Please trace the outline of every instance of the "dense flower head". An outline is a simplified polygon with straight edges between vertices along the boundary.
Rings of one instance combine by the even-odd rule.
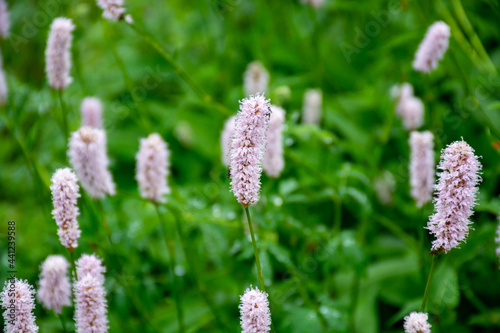
[[[266,93],[269,83],[270,78],[269,74],[260,61],[254,61],[249,63],[246,70],[244,74],[244,91],[246,95],[254,95],[260,93]]]
[[[230,153],[231,143],[234,133],[236,118],[236,116],[233,116],[226,120],[221,136],[221,146],[222,158],[222,162],[225,166],[229,166],[231,159]]]
[[[52,22],[46,50],[46,71],[50,86],[55,89],[61,90],[68,86],[72,82],[72,78],[69,75],[71,64],[71,58],[70,51],[72,39],[72,32],[75,27],[70,19],[66,18],[57,18]]]
[[[103,10],[103,17],[110,20],[115,21],[124,18],[125,8],[123,8],[124,2],[124,0],[97,0],[97,3],[99,7]],[[126,20],[130,20],[132,19],[128,19]]]
[[[321,120],[322,106],[322,91],[319,89],[308,89],[304,94],[303,102],[302,119],[303,124],[314,124],[319,125]]]
[[[103,264],[101,259],[94,254],[90,255],[86,254],[82,254],[82,256],[78,259],[76,263],[76,267],[77,275],[79,279],[89,274],[96,279],[99,283],[103,284],[105,280],[105,276],[106,268]]]
[[[106,133],[101,129],[86,126],[71,134],[68,155],[71,164],[76,172],[77,176],[80,181],[82,186],[92,198],[103,198],[106,194],[115,195],[115,185],[113,181],[112,176],[108,168],[109,163],[106,148]]]
[[[79,211],[77,204],[77,200],[80,196],[76,177],[70,168],[64,168],[62,169],[57,169],[51,179],[52,183],[50,187],[52,194],[53,204],[54,208],[52,214],[59,228],[57,232],[60,240],[61,244],[71,251],[75,249],[78,245],[78,240],[81,234],[77,218]]]
[[[411,153],[410,158],[410,176],[411,194],[419,207],[431,200],[434,181],[434,169],[435,165],[434,158],[434,149],[433,151],[434,141],[433,134],[428,131],[420,132],[412,131],[409,140]]]
[[[266,333],[270,331],[271,320],[271,316],[269,308],[268,294],[259,290],[258,287],[252,288],[252,286],[245,291],[244,295],[240,297],[241,302],[239,306],[241,318],[240,322],[242,329],[242,333]]]
[[[3,105],[7,103],[8,88],[6,80],[5,73],[3,66],[3,61],[0,53],[0,105]]]
[[[70,264],[68,262],[62,255],[49,255],[40,267],[41,270],[38,293],[38,298],[46,309],[53,310],[55,313],[60,314],[63,306],[71,306],[71,284],[67,275]]]
[[[459,246],[460,242],[464,241],[468,234],[471,222],[469,218],[473,213],[473,208],[476,203],[477,186],[481,180],[479,173],[481,166],[478,160],[478,157],[474,155],[474,150],[464,141],[456,141],[447,146],[442,152],[441,160],[437,168],[443,171],[438,174],[439,179],[434,188],[437,196],[434,200],[435,206],[435,213],[430,218],[427,229],[437,237],[432,244],[432,252],[446,252]]]
[[[312,6],[313,7],[317,8],[323,5],[325,1],[326,0],[301,0],[301,3],[306,4],[308,4]]]
[[[86,274],[77,280],[74,285],[75,303],[75,327],[77,333],[104,333],[108,331],[107,307],[106,294],[103,284],[90,274]]]
[[[39,329],[35,322],[35,316],[33,312],[35,307],[35,303],[34,299],[35,291],[33,287],[25,280],[21,280],[17,279],[8,279],[5,283],[4,288],[0,296],[0,302],[4,310],[3,315],[6,326],[6,333],[36,333]]]
[[[138,182],[140,191],[143,198],[151,200],[158,203],[166,201],[165,200],[162,195],[170,193],[170,189],[167,183],[167,177],[169,174],[169,169],[170,165],[169,160],[170,153],[165,142],[159,134],[153,133],[146,138],[140,140],[140,149],[136,156],[137,167],[136,172],[136,179]]]
[[[449,39],[451,34],[449,25],[441,21],[439,21],[432,24],[428,29],[424,38],[420,44],[414,58],[413,64],[413,68],[417,71],[425,73],[429,73],[437,67],[439,62],[443,57],[449,45]]]
[[[9,37],[10,31],[10,18],[8,10],[7,4],[4,0],[0,0],[0,35],[3,39],[7,39]]]
[[[244,99],[240,103],[240,110],[237,115],[234,137],[231,143],[231,163],[230,167],[231,175],[231,184],[232,190],[239,203],[246,207],[258,201],[261,184],[260,183],[260,178],[262,170],[261,164],[266,142],[266,135],[269,118],[271,113],[270,104],[270,100],[266,99],[264,94],[256,94]]]
[[[500,259],[500,217],[499,215],[498,220],[499,222],[497,226],[496,232],[496,236],[495,241],[497,244],[496,253],[497,257],[499,257]]]
[[[270,117],[267,135],[267,145],[263,160],[263,169],[269,177],[277,178],[284,168],[283,143],[283,127],[285,119],[285,110],[278,106],[271,105],[271,109],[272,113]]]
[[[102,128],[102,109],[103,109],[101,101],[97,98],[92,97],[88,97],[83,100],[81,104],[82,126],[87,126],[97,128]]]
[[[405,129],[410,131],[415,130],[422,126],[424,122],[424,105],[421,100],[413,95],[413,87],[408,83],[404,83],[400,86],[394,86],[391,90],[391,96],[397,100],[396,105],[396,114],[401,118],[403,125]]]
[[[405,333],[431,333],[431,326],[428,322],[428,314],[421,312],[412,312],[403,319],[405,320],[404,325]]]

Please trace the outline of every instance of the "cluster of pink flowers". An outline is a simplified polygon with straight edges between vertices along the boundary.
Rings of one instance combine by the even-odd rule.
[[[5,283],[4,289],[0,295],[0,302],[4,310],[3,315],[6,325],[6,333],[37,333],[39,329],[35,322],[35,316],[33,312],[35,307],[34,297],[35,291],[33,287],[25,280],[21,280],[17,279],[8,279]]]
[[[123,18],[125,12],[125,8],[123,8],[124,2],[124,0],[97,0],[97,3],[99,7],[103,10],[103,17],[110,20],[115,21]]]
[[[305,124],[314,124],[319,125],[321,121],[322,111],[322,91],[319,89],[308,89],[304,94],[303,102],[302,117],[302,122]]]
[[[38,297],[46,309],[53,310],[55,313],[60,314],[63,306],[71,306],[71,284],[67,275],[70,264],[68,262],[62,255],[51,255],[42,263],[41,270],[38,294]]]
[[[58,235],[62,245],[72,252],[78,245],[78,240],[81,234],[78,223],[77,218],[79,211],[77,204],[77,200],[80,196],[79,192],[79,188],[75,174],[68,168],[58,169],[51,178],[52,183],[50,187],[52,194],[54,208],[52,214],[59,228],[58,231]]]
[[[243,77],[244,81],[244,91],[246,96],[262,93],[266,93],[269,83],[270,78],[269,74],[260,61],[253,61],[248,65]]]
[[[413,91],[413,87],[408,83],[404,83],[400,86],[396,86],[392,88],[391,95],[397,99],[396,110],[396,114],[401,118],[403,125],[405,129],[410,131],[415,130],[422,126],[424,121],[424,106],[422,102],[419,98],[415,97]]]
[[[431,326],[428,322],[428,314],[421,312],[412,312],[403,319],[405,320],[404,325],[405,333],[431,333]]]
[[[74,283],[75,306],[75,311],[76,333],[86,333],[90,332],[99,333],[104,333],[108,331],[107,307],[106,292],[104,286],[104,276],[105,268],[102,264],[102,261],[94,255],[83,255],[77,262],[77,270],[78,280]]]
[[[272,113],[270,117],[267,138],[267,145],[263,160],[263,169],[269,177],[277,178],[280,174],[284,167],[283,144],[283,128],[285,117],[285,111],[280,107],[272,105],[271,108]]]
[[[429,73],[437,68],[438,63],[443,57],[449,45],[449,39],[451,34],[449,26],[445,23],[440,21],[434,23],[429,27],[425,36],[418,48],[413,63],[413,68],[417,71],[425,73]]]
[[[422,207],[427,202],[431,200],[432,192],[434,181],[435,164],[434,159],[434,148],[433,135],[430,131],[418,132],[411,132],[409,141],[411,153],[410,160],[410,175],[411,195],[415,200],[418,207]]]
[[[82,127],[86,126],[96,128],[103,128],[102,115],[103,109],[101,101],[97,98],[91,97],[87,97],[82,101],[81,106],[82,123]]]
[[[244,295],[240,297],[241,301],[239,308],[240,309],[242,333],[266,333],[270,332],[271,318],[269,307],[268,294],[265,292],[261,291],[256,287],[252,289],[252,286],[245,291]]]
[[[70,162],[76,172],[77,176],[80,181],[82,186],[89,195],[94,198],[103,198],[106,194],[115,195],[115,185],[111,174],[107,167],[109,163],[106,148],[106,133],[101,129],[86,126],[71,134],[68,154]]]
[[[4,70],[3,65],[3,60],[1,54],[0,55],[0,106],[5,105],[7,101],[8,89]]]
[[[6,4],[5,0],[0,0],[0,35],[3,39],[7,39],[9,37],[10,31],[10,15],[9,15],[7,3]]]
[[[438,169],[442,170],[439,174],[439,180],[435,187],[435,192],[437,196],[434,201],[435,205],[435,213],[430,218],[427,229],[437,237],[432,244],[432,252],[447,252],[459,246],[460,242],[464,241],[469,231],[469,226],[472,222],[468,219],[473,213],[473,208],[476,203],[476,195],[478,191],[478,185],[481,180],[479,173],[481,166],[471,146],[464,141],[456,141],[447,146],[442,152],[441,159]]]
[[[169,173],[169,157],[170,153],[165,142],[159,134],[153,133],[146,138],[140,140],[140,149],[136,156],[137,165],[136,176],[141,194],[143,198],[151,200],[157,203],[165,202],[164,195],[170,193],[170,189],[167,183],[167,177]]]
[[[70,51],[72,39],[72,32],[75,28],[71,20],[66,18],[56,18],[51,25],[51,27],[46,50],[46,71],[49,81],[50,86],[55,89],[61,90],[67,87],[72,82],[72,78],[69,75],[71,64],[71,58]]]
[[[269,119],[271,112],[269,100],[262,94],[258,94],[244,99],[240,103],[240,110],[237,117],[234,136],[231,142],[231,187],[233,192],[239,203],[246,207],[258,201],[260,189],[261,164],[266,142],[266,135]]]

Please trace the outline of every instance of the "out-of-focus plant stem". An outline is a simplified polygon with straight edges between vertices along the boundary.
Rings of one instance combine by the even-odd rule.
[[[172,239],[168,237],[165,228],[167,226],[160,211],[160,207],[158,203],[154,203],[158,217],[159,221],[159,228],[161,232],[165,242],[168,250],[171,263],[170,268],[172,277],[173,285],[173,292],[176,304],[177,310],[177,318],[178,322],[179,332],[184,332],[185,330],[183,318],[183,312],[181,300],[179,290],[180,292],[180,285],[175,273],[176,262],[175,255],[175,247]]]
[[[460,0],[452,0],[452,6],[460,24],[467,35],[472,45],[476,51],[481,57],[484,63],[485,68],[490,72],[497,75],[497,71],[489,56],[479,38],[468,18]]]
[[[65,321],[63,316],[62,313],[58,315],[59,319],[60,319],[63,330],[64,333],[67,333],[68,331],[66,327]]]
[[[75,277],[75,280],[78,280],[78,277],[76,267],[76,263],[74,255],[74,250],[69,250],[68,248],[69,251],[73,273]]]
[[[69,138],[69,133],[67,117],[68,116],[67,111],[63,98],[63,91],[61,90],[59,90],[57,91],[60,103],[62,118],[62,126],[64,133],[66,141],[67,143]]]
[[[128,24],[141,38],[158,52],[174,69],[177,74],[194,92],[197,96],[202,102],[211,104],[214,108],[224,115],[229,116],[233,113],[223,105],[214,100],[211,96],[202,89],[181,66],[177,64],[173,57],[164,50],[156,40],[147,33],[142,30],[136,26],[134,22],[130,24]]]
[[[431,267],[429,272],[428,279],[426,285],[423,299],[421,307],[421,311],[424,312],[426,307],[428,296],[430,288],[435,267],[437,254],[434,253],[432,256],[432,260]]]
[[[255,257],[258,275],[258,277],[260,285],[262,291],[265,291],[265,286],[263,278],[262,270],[261,266],[260,261],[257,244],[255,239],[252,221],[250,216],[249,207],[244,207],[250,231],[253,246]]]

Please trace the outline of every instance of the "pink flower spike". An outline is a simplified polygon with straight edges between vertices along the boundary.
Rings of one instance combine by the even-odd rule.
[[[85,276],[79,277],[79,280],[75,282],[74,288],[75,300],[75,327],[77,333],[104,333],[108,332],[107,305],[106,296],[106,292],[102,283],[100,282],[90,274],[86,274]]]
[[[59,228],[57,232],[61,243],[64,246],[69,250],[72,251],[78,246],[78,240],[80,237],[81,233],[77,219],[79,212],[77,204],[77,200],[80,196],[79,192],[79,188],[75,174],[69,168],[57,169],[51,179],[52,183],[50,187],[52,192],[53,204],[54,208],[52,214]]]
[[[269,177],[276,178],[279,176],[285,165],[283,153],[284,153],[283,142],[283,129],[285,118],[285,110],[278,106],[271,105],[271,109],[272,113],[270,117],[267,138],[267,145],[263,160],[263,169]]]
[[[269,118],[271,113],[269,100],[267,100],[263,94],[257,94],[244,99],[240,103],[240,110],[237,115],[234,138],[231,143],[231,189],[240,204],[246,207],[258,201],[261,183],[260,178],[262,170],[261,164],[266,142],[266,135]]]
[[[449,39],[451,35],[450,28],[447,24],[441,21],[439,21],[432,24],[428,29],[424,38],[418,48],[413,63],[413,68],[417,71],[425,73],[429,73],[437,68],[439,62],[443,57],[449,45]]]
[[[115,185],[111,174],[108,168],[109,162],[106,149],[106,133],[101,129],[89,127],[81,127],[78,131],[72,133],[69,144],[68,156],[71,164],[75,170],[82,186],[89,195],[94,198],[103,198],[106,194],[115,195]]]
[[[417,203],[417,207],[422,207],[427,202],[431,200],[434,180],[435,165],[434,158],[434,145],[432,133],[428,131],[422,132],[411,132],[409,141],[411,153],[410,158],[410,176],[411,194]]]
[[[270,78],[269,74],[265,68],[260,61],[254,61],[249,63],[243,77],[244,81],[244,91],[247,96],[261,93],[263,94],[267,92]]]
[[[39,329],[35,322],[35,316],[33,312],[35,307],[35,302],[34,298],[35,292],[34,288],[25,280],[16,279],[12,280],[6,280],[4,288],[0,296],[0,303],[5,310],[3,314],[5,325],[6,333],[37,333]]]
[[[4,40],[8,38],[10,33],[10,15],[9,15],[7,3],[6,4],[5,0],[0,0],[0,35]]]
[[[319,126],[321,121],[322,111],[322,106],[323,100],[322,91],[319,89],[308,89],[304,94],[303,100],[302,119],[302,123],[307,124],[314,124]]]
[[[430,218],[427,225],[427,229],[437,237],[432,244],[432,252],[447,252],[454,248],[459,247],[460,243],[465,240],[469,232],[469,225],[473,223],[468,219],[473,213],[473,208],[476,203],[476,196],[481,178],[479,174],[481,167],[477,156],[474,155],[474,150],[464,141],[456,141],[447,146],[442,152],[441,159],[438,169],[443,170],[438,174],[439,179],[434,188],[437,196],[434,200],[435,208],[435,212]]]
[[[70,264],[68,262],[62,255],[50,255],[42,264],[39,285],[38,298],[46,309],[53,310],[56,314],[60,314],[63,306],[71,306],[71,284],[67,275]]]
[[[404,325],[405,333],[431,333],[431,326],[428,322],[428,314],[421,312],[412,312],[403,319],[405,320]]]
[[[71,58],[70,51],[72,39],[72,33],[75,27],[70,19],[64,18],[57,18],[52,22],[46,50],[46,71],[50,86],[57,90],[62,90],[68,86],[72,81],[72,79],[69,75],[71,64]]]
[[[90,255],[84,254],[76,261],[76,268],[77,274],[79,279],[89,274],[96,279],[100,283],[104,285],[106,268],[103,264],[101,259],[94,254]]]
[[[124,2],[124,0],[97,0],[97,4],[103,11],[103,17],[109,20],[114,21],[119,20],[124,18],[125,8],[123,8]],[[131,16],[127,21],[128,24],[131,19]]]
[[[82,126],[87,126],[95,128],[102,128],[102,113],[103,107],[101,101],[97,98],[92,97],[88,97],[83,100],[81,104]]]
[[[241,318],[240,322],[242,329],[242,333],[265,333],[270,332],[271,318],[270,310],[269,309],[268,294],[259,290],[256,286],[254,289],[251,285],[240,298],[241,302],[239,306]]]
[[[151,200],[157,203],[165,202],[164,194],[170,194],[170,189],[167,183],[167,178],[169,174],[169,169],[170,165],[169,161],[170,153],[165,142],[159,134],[153,133],[146,138],[140,140],[140,149],[136,156],[136,179],[138,182],[140,191],[143,198]]]
[[[234,135],[235,124],[236,120],[236,116],[232,116],[226,120],[221,136],[222,163],[226,166],[229,166],[231,159],[230,152],[231,146],[231,142]]]

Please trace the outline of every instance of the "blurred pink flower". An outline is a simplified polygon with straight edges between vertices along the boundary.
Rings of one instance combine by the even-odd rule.
[[[1,54],[0,55],[0,105],[5,105],[7,101],[8,89],[7,83],[6,81],[5,72],[3,66],[3,60]]]
[[[231,143],[231,185],[232,191],[240,204],[247,207],[259,200],[261,168],[261,164],[266,142],[266,135],[269,118],[271,113],[269,101],[265,98],[264,94],[256,94],[244,99],[240,103],[240,110],[237,115],[234,138]]]
[[[72,32],[75,28],[71,20],[66,18],[57,18],[52,22],[46,50],[46,71],[50,86],[55,89],[61,90],[68,86],[72,81],[72,79],[69,75],[71,64],[71,58],[70,51],[72,39]]]
[[[115,21],[124,18],[125,9],[123,8],[124,2],[123,0],[97,0],[97,3],[99,7],[103,10],[103,17],[110,20]],[[129,23],[129,19],[127,19],[128,24]]]
[[[225,166],[229,166],[231,159],[230,153],[231,143],[234,133],[236,118],[236,116],[232,116],[226,120],[221,136],[221,144],[222,158],[222,162]]]
[[[140,191],[143,198],[151,200],[157,203],[165,202],[163,195],[170,193],[170,189],[167,183],[167,178],[169,174],[169,169],[170,165],[169,160],[170,153],[165,142],[159,134],[153,133],[146,138],[140,140],[140,149],[136,156],[136,179],[138,182]]]
[[[405,333],[431,333],[431,326],[428,322],[428,314],[421,312],[412,312],[403,319],[405,320],[404,325]]]
[[[260,61],[254,61],[249,63],[244,74],[244,91],[247,96],[256,94],[261,93],[266,93],[268,89],[269,81],[269,74],[265,68]]]
[[[39,285],[38,298],[46,309],[53,310],[56,314],[60,314],[63,306],[71,306],[71,284],[67,275],[69,266],[70,266],[67,260],[61,255],[49,255],[42,264]]]
[[[72,170],[68,168],[56,170],[51,179],[52,183],[50,187],[52,195],[54,209],[52,210],[52,214],[59,228],[57,232],[61,243],[64,246],[69,250],[72,251],[78,246],[78,240],[81,234],[77,218],[79,211],[77,204],[77,200],[80,196],[76,177]]]
[[[449,25],[441,21],[439,21],[432,24],[428,29],[424,38],[420,44],[414,58],[413,64],[413,68],[417,71],[428,73],[437,68],[439,62],[443,57],[449,45],[449,39],[451,34]]]
[[[417,207],[422,207],[427,202],[431,200],[434,181],[434,175],[435,171],[433,134],[429,131],[421,132],[412,131],[410,135],[409,143],[411,152],[410,157],[410,176],[411,194],[417,203]]]
[[[115,195],[115,185],[113,181],[112,176],[108,168],[109,163],[106,148],[106,134],[103,130],[86,126],[81,128],[77,132],[72,133],[69,144],[68,156],[71,164],[76,172],[77,176],[80,181],[82,186],[89,195],[94,198],[103,198],[106,194]]]
[[[35,291],[33,287],[25,280],[20,280],[16,278],[15,280],[6,280],[4,288],[0,296],[0,303],[5,310],[3,314],[5,321],[5,325],[6,333],[36,333],[39,329],[35,322],[35,316],[33,312],[35,307],[35,303],[34,299]]]
[[[6,4],[5,0],[0,0],[0,35],[3,39],[7,39],[9,37],[10,31],[10,17],[9,15],[7,3]]]
[[[263,160],[263,169],[269,177],[277,178],[283,169],[285,163],[283,153],[283,129],[285,118],[285,110],[277,106],[271,105],[271,111],[272,111],[269,122],[269,126],[267,134],[267,142],[266,149]]]
[[[471,222],[469,218],[473,213],[473,208],[476,203],[476,196],[481,178],[479,174],[481,167],[477,156],[474,155],[474,150],[464,141],[456,141],[447,146],[442,152],[441,159],[438,169],[443,170],[438,174],[439,180],[434,188],[438,198],[434,198],[435,208],[435,213],[430,218],[427,229],[437,237],[432,244],[432,252],[446,252],[459,246],[460,242],[464,241],[468,234]]]
[[[240,297],[241,301],[239,306],[241,318],[240,322],[242,329],[242,333],[265,333],[270,332],[271,318],[270,310],[269,309],[268,294],[259,290],[258,287],[252,288],[252,286],[245,291],[244,295]]]
[[[322,92],[320,89],[308,89],[304,94],[303,100],[302,119],[302,123],[307,124],[314,124],[319,125],[321,121],[322,105],[323,101]]]
[[[88,97],[83,100],[81,104],[82,126],[87,126],[97,128],[102,128],[102,109],[103,109],[101,101],[97,98],[92,97]]]

